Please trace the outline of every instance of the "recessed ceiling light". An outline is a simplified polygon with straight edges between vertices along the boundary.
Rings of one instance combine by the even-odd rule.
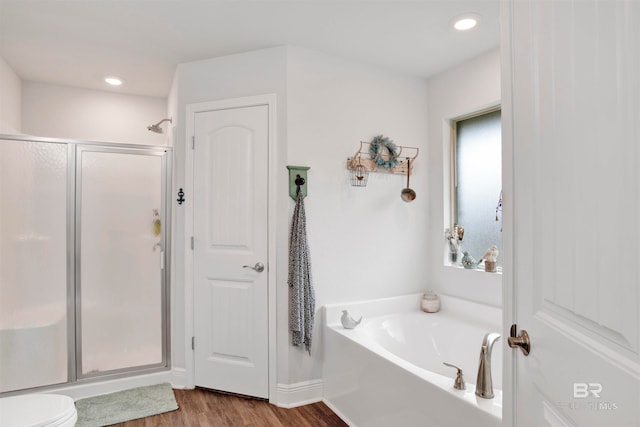
[[[458,17],[453,20],[453,25],[456,30],[463,31],[469,30],[477,26],[480,21],[480,16],[476,14],[471,13],[465,14]]]
[[[114,77],[107,77],[104,79],[107,84],[114,86],[119,86],[123,84],[123,82],[121,79]]]

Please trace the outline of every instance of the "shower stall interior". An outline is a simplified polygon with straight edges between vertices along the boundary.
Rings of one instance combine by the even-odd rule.
[[[172,148],[100,143],[1,135],[0,139],[0,316],[0,393],[71,383],[76,383],[166,369],[169,365],[168,304],[168,278],[170,206],[168,195]]]

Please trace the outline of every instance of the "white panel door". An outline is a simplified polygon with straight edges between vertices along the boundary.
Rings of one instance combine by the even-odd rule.
[[[515,322],[531,336],[531,353],[527,358],[517,349],[511,350],[517,374],[515,393],[515,426],[640,426],[640,33],[636,24],[640,19],[640,1],[511,1],[502,21],[510,31],[502,50],[508,56],[505,92],[506,152],[512,151],[512,165],[507,164],[505,179],[514,187],[505,199],[512,215],[513,225],[504,237],[513,238],[513,262],[505,267],[515,296]]]
[[[268,398],[268,286],[267,261],[268,142],[268,105],[256,106],[195,113],[194,184],[194,244],[195,382],[197,386],[263,398]]]

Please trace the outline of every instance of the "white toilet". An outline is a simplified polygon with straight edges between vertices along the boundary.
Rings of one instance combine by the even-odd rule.
[[[29,394],[27,395],[13,396],[0,399],[0,427],[71,427],[75,426],[77,419],[77,412],[73,399],[67,396],[51,394]]]

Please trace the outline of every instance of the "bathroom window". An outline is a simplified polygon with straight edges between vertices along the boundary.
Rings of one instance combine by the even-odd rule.
[[[497,265],[502,266],[502,218],[501,135],[501,112],[499,107],[453,121],[452,156],[452,225],[457,224],[465,228],[457,261],[458,265],[464,251],[479,261],[492,245],[496,245],[500,254],[497,260]]]

